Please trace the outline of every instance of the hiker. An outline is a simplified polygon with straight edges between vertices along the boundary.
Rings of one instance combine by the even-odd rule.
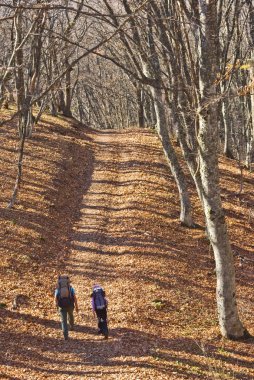
[[[69,277],[65,275],[60,275],[58,279],[58,283],[55,292],[55,304],[59,311],[61,319],[61,323],[64,339],[67,340],[68,338],[68,333],[67,316],[70,327],[69,330],[74,330],[74,317],[73,312],[75,307],[76,312],[78,313],[78,305],[76,296],[74,288],[71,286]]]
[[[91,304],[94,315],[96,315],[98,322],[98,333],[104,335],[105,339],[109,338],[108,337],[107,313],[108,302],[109,301],[107,301],[104,289],[99,285],[94,285],[92,291],[93,289],[91,296]]]

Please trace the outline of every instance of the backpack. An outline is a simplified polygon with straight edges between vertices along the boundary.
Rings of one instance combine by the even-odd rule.
[[[94,301],[95,309],[97,310],[101,310],[105,308],[106,308],[106,306],[105,291],[100,287],[93,289],[93,291],[92,296]]]
[[[62,308],[64,307],[73,306],[74,304],[74,299],[71,293],[70,282],[69,277],[67,276],[59,276],[58,281],[58,306]]]

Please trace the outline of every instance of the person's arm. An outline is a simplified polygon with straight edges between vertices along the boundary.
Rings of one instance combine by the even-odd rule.
[[[78,304],[76,295],[74,293],[74,301],[75,309],[78,314],[79,311]]]
[[[95,311],[95,307],[94,298],[92,295],[91,300],[91,305],[94,317],[96,315]]]
[[[54,297],[55,307],[58,308],[58,289],[57,290],[56,288]]]

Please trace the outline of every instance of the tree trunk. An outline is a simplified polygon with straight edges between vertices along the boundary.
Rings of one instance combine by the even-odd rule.
[[[145,126],[145,120],[144,109],[143,92],[142,86],[141,86],[138,84],[137,83],[136,90],[137,95],[138,111],[138,116],[139,126],[140,128],[144,128]]]
[[[63,113],[63,115],[68,117],[72,117],[71,106],[71,97],[72,99],[71,90],[71,69],[69,69],[66,74],[65,79],[66,83],[65,90],[65,103]],[[66,65],[68,68],[69,64],[68,60],[66,60],[66,61]]]
[[[201,25],[204,25],[205,34],[200,30],[200,41],[199,45],[200,53],[200,91],[201,97],[199,111],[198,154],[200,166],[200,173],[202,184],[202,189],[201,189],[208,234],[214,253],[216,265],[217,283],[217,303],[221,333],[224,337],[233,339],[242,338],[247,333],[239,318],[236,301],[235,274],[233,257],[229,241],[226,224],[221,202],[220,194],[218,160],[218,134],[216,96],[215,80],[217,71],[216,46],[217,42],[217,36],[213,25],[217,25],[217,15],[216,2],[213,0],[208,1],[205,5],[203,1],[199,0],[200,4]]]
[[[178,188],[180,200],[181,209],[180,214],[180,220],[182,224],[189,227],[193,227],[194,223],[192,217],[192,209],[187,188],[187,185],[184,174],[180,166],[176,155],[173,147],[170,140],[167,125],[165,111],[162,98],[162,90],[152,87],[151,88],[151,92],[154,100],[154,104],[157,120],[157,131],[161,141],[164,153],[169,163],[170,167]]]
[[[13,190],[12,196],[8,205],[7,208],[12,208],[14,205],[16,201],[22,178],[23,160],[24,152],[24,148],[26,137],[26,129],[22,130],[22,136],[20,137],[19,146],[18,163],[17,167],[18,169],[16,179]]]
[[[148,61],[141,59],[144,74],[148,77],[155,79],[156,85],[150,86],[150,90],[153,98],[156,117],[156,125],[158,134],[161,140],[162,146],[178,188],[180,203],[180,222],[187,227],[195,227],[192,216],[192,209],[184,173],[179,163],[175,152],[169,137],[169,128],[167,128],[167,119],[165,109],[165,104],[163,103],[161,69],[155,44],[153,32],[153,24],[150,16],[148,16],[148,37],[150,52]]]
[[[199,147],[200,173],[203,187],[200,189],[203,195],[203,202],[206,221],[209,238],[214,252],[216,266],[217,282],[217,303],[221,332],[224,337],[231,338],[239,338],[244,336],[245,331],[239,319],[236,302],[235,276],[234,263],[233,257],[228,237],[227,228],[221,202],[219,183],[219,174],[216,150],[216,134],[212,131],[216,130],[216,120],[214,123],[214,112],[208,118],[205,116],[200,116]]]
[[[247,138],[247,143],[246,162],[246,166],[251,169],[251,165],[254,160],[254,95],[252,94],[250,95],[251,101],[251,121],[248,139]],[[253,82],[254,84],[254,54],[253,52],[253,57],[249,60],[250,68],[250,78]]]
[[[225,156],[229,158],[234,159],[234,156],[232,150],[232,146],[231,127],[229,118],[228,101],[227,99],[223,99],[222,108],[222,115],[224,130],[224,145],[223,152]]]

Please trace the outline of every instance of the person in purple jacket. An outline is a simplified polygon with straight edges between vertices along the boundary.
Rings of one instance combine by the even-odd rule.
[[[94,315],[96,315],[98,322],[98,333],[104,335],[105,339],[109,338],[108,337],[107,313],[108,302],[104,289],[99,285],[97,284],[93,286],[91,297],[91,304]]]

